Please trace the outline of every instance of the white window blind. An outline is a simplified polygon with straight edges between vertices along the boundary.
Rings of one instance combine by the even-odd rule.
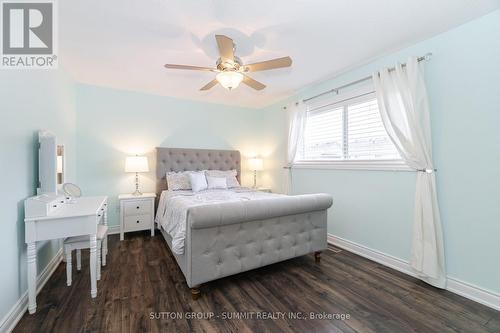
[[[394,145],[388,136],[381,119],[378,107],[378,103],[376,99],[372,99],[365,102],[347,105],[347,113],[348,117],[347,126],[347,152],[346,157],[350,160],[380,160],[401,159]]]
[[[302,144],[303,160],[337,160],[343,158],[343,108],[336,108],[325,112],[316,112],[307,115],[305,132]]]
[[[390,160],[401,161],[399,154],[387,134],[383,125],[378,108],[378,103],[374,95],[371,94],[364,98],[351,99],[345,102],[311,110],[307,114],[305,132],[300,144],[298,162],[358,161],[386,161]]]

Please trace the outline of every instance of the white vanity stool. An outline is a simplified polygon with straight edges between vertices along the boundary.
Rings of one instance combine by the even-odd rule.
[[[77,236],[75,237],[70,237],[64,240],[64,252],[66,260],[67,286],[71,286],[72,282],[72,251],[76,249],[77,270],[81,270],[81,249],[90,249],[90,241],[88,236]],[[100,224],[97,227],[97,232],[96,236],[97,244],[97,280],[100,280],[101,276],[101,265],[106,266],[107,244],[107,238],[108,226]]]

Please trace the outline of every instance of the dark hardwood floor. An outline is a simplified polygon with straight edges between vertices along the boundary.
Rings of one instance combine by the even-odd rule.
[[[108,264],[102,271],[102,279],[98,283],[98,297],[92,301],[89,290],[88,251],[82,257],[82,272],[73,271],[73,286],[66,287],[65,264],[61,264],[38,296],[38,308],[35,315],[25,314],[13,332],[226,332],[439,332],[500,332],[500,313],[449,292],[432,288],[417,280],[346,251],[337,253],[331,250],[324,252],[320,264],[315,264],[313,255],[294,259],[209,283],[203,286],[201,299],[193,301],[183,276],[161,235],[151,238],[145,233],[126,234],[126,240],[120,243],[118,235],[110,236]],[[345,318],[315,319],[309,318],[311,312],[317,314],[343,314]],[[209,319],[186,319],[193,314],[213,317]],[[253,319],[238,318],[224,319],[239,314]],[[263,318],[265,314],[275,316],[276,320]],[[291,318],[301,315],[307,319]]]

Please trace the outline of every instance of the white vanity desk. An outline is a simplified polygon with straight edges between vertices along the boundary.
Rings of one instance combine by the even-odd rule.
[[[96,239],[97,227],[99,223],[107,224],[107,196],[82,197],[74,199],[75,203],[68,203],[64,196],[49,195],[40,200],[35,197],[27,199],[25,203],[25,208],[26,212],[25,216],[25,241],[27,245],[27,259],[28,289],[29,303],[28,308],[30,315],[36,311],[36,287],[37,269],[36,258],[37,254],[36,247],[36,242],[63,238],[75,236],[89,235],[90,243],[90,263],[91,295],[93,299],[97,294],[96,267],[96,249],[97,243]],[[103,243],[103,248],[105,252],[107,248],[107,244]]]

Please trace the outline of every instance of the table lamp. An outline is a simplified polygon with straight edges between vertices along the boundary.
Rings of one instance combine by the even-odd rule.
[[[130,172],[137,174],[135,176],[135,182],[136,188],[135,192],[131,193],[134,194],[132,195],[139,196],[143,194],[139,191],[139,180],[138,173],[141,172],[149,172],[148,160],[147,157],[143,156],[128,156],[127,158],[126,156],[125,167],[125,172],[131,173]]]
[[[254,181],[253,188],[254,188],[258,187],[256,185],[257,171],[262,171],[263,169],[263,160],[260,158],[255,157],[248,160],[249,168],[251,170],[254,172]]]

